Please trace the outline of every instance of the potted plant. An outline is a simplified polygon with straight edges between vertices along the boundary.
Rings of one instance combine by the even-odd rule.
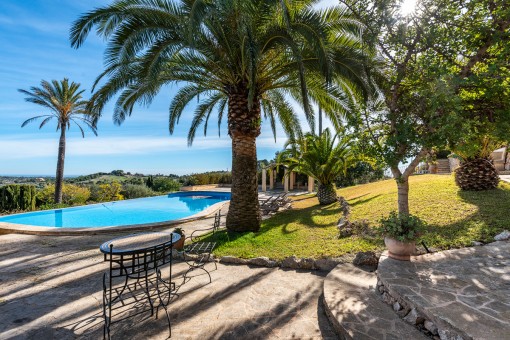
[[[184,246],[185,236],[183,229],[179,228],[175,228],[172,233],[176,233],[180,235],[182,237],[173,245],[173,249],[181,250]]]
[[[437,161],[433,161],[428,163],[429,167],[428,170],[429,168],[429,173],[432,174],[437,174],[438,170],[438,165]]]
[[[384,236],[385,245],[388,249],[388,254],[391,258],[404,261],[409,261],[411,255],[414,255],[416,248],[415,241],[419,236],[425,224],[418,217],[411,215],[407,215],[399,216],[397,212],[392,211],[389,216],[380,220],[379,232]]]

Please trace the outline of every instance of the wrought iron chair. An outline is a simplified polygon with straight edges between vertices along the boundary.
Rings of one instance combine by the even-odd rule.
[[[212,232],[212,236],[217,232],[220,226],[221,214],[221,209],[215,216],[213,227],[209,228],[194,230],[186,240],[191,240],[191,243],[185,245],[183,249],[184,261],[188,264],[189,268],[184,275],[184,280],[186,280],[188,273],[196,269],[201,269],[207,273],[211,283],[212,281],[209,271],[204,267],[210,260],[212,252],[216,246],[217,242],[211,241],[200,241],[198,238],[206,232]],[[215,269],[217,269],[217,265],[215,261],[214,262]],[[196,235],[196,233],[200,233],[200,235]]]

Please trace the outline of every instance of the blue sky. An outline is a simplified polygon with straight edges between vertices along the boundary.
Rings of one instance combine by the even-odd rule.
[[[42,108],[24,101],[24,96],[16,89],[28,89],[32,86],[39,86],[41,80],[60,80],[66,77],[81,84],[89,97],[92,82],[103,69],[103,52],[106,44],[92,33],[83,46],[77,50],[71,48],[68,36],[71,23],[84,13],[96,7],[103,6],[108,2],[103,0],[0,0],[0,175],[12,174],[33,175],[53,175],[55,171],[59,135],[51,123],[39,130],[36,122],[21,129],[21,123],[32,116],[45,113]],[[89,132],[83,140],[78,128],[74,127],[68,132],[65,167],[65,175],[77,175],[98,172],[109,172],[117,169],[148,174],[186,174],[196,172],[231,169],[231,141],[227,134],[226,119],[220,129],[220,139],[215,121],[211,117],[207,137],[198,134],[192,147],[187,146],[187,135],[194,107],[188,107],[173,135],[168,133],[168,106],[176,87],[164,88],[149,108],[137,107],[131,116],[120,127],[112,123],[112,104],[106,107],[98,127],[98,138]],[[286,139],[285,134],[278,128],[276,142],[268,122],[263,122],[262,132],[257,141],[258,159],[272,159],[276,151],[281,150]],[[415,0],[404,0],[404,10],[413,10]],[[337,3],[337,0],[323,0],[319,6],[327,6]],[[306,131],[307,123],[303,120],[302,126]]]
[[[71,48],[68,37],[69,26],[81,14],[106,2],[98,0],[1,0],[0,5],[0,118],[0,174],[29,174],[52,175],[55,170],[59,135],[51,122],[40,130],[35,122],[21,129],[21,123],[32,116],[44,113],[44,109],[24,101],[24,95],[16,90],[39,85],[42,79],[48,80],[68,78],[82,84],[88,98],[93,80],[103,69],[104,42],[93,34],[89,36],[83,47],[77,50]],[[220,128],[222,138],[218,137],[217,124],[212,119],[206,137],[201,134],[197,137],[192,147],[187,146],[186,135],[191,122],[193,107],[187,109],[173,135],[168,133],[168,106],[176,86],[164,89],[149,108],[138,107],[122,126],[115,126],[112,121],[112,104],[106,108],[98,126],[98,138],[89,132],[83,140],[78,129],[72,126],[68,134],[65,167],[65,175],[77,175],[121,169],[126,171],[147,173],[180,174],[213,170],[226,170],[231,168],[231,147],[225,124]],[[282,130],[278,130],[276,143],[268,123],[264,122],[258,144],[258,159],[271,159],[277,150],[281,149],[286,138]]]

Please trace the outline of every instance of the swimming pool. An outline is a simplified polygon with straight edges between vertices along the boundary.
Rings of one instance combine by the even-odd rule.
[[[127,226],[163,222],[187,218],[199,213],[216,204],[230,199],[230,193],[226,192],[179,192],[161,196],[109,202],[69,208],[40,211],[3,216],[0,216],[0,222],[43,227],[70,228],[96,228],[116,226]]]

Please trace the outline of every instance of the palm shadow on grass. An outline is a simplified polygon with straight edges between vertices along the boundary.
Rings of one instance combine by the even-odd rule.
[[[204,236],[203,241],[217,242],[216,254],[231,255],[246,257],[266,256],[272,258],[282,258],[293,254],[299,257],[312,257],[317,258],[333,256],[340,256],[346,253],[364,251],[368,249],[378,249],[382,247],[382,240],[367,236],[356,236],[339,239],[336,224],[341,215],[340,207],[338,203],[325,206],[321,206],[316,203],[311,206],[284,211],[264,221],[258,232],[230,232],[223,230],[213,235]]]

